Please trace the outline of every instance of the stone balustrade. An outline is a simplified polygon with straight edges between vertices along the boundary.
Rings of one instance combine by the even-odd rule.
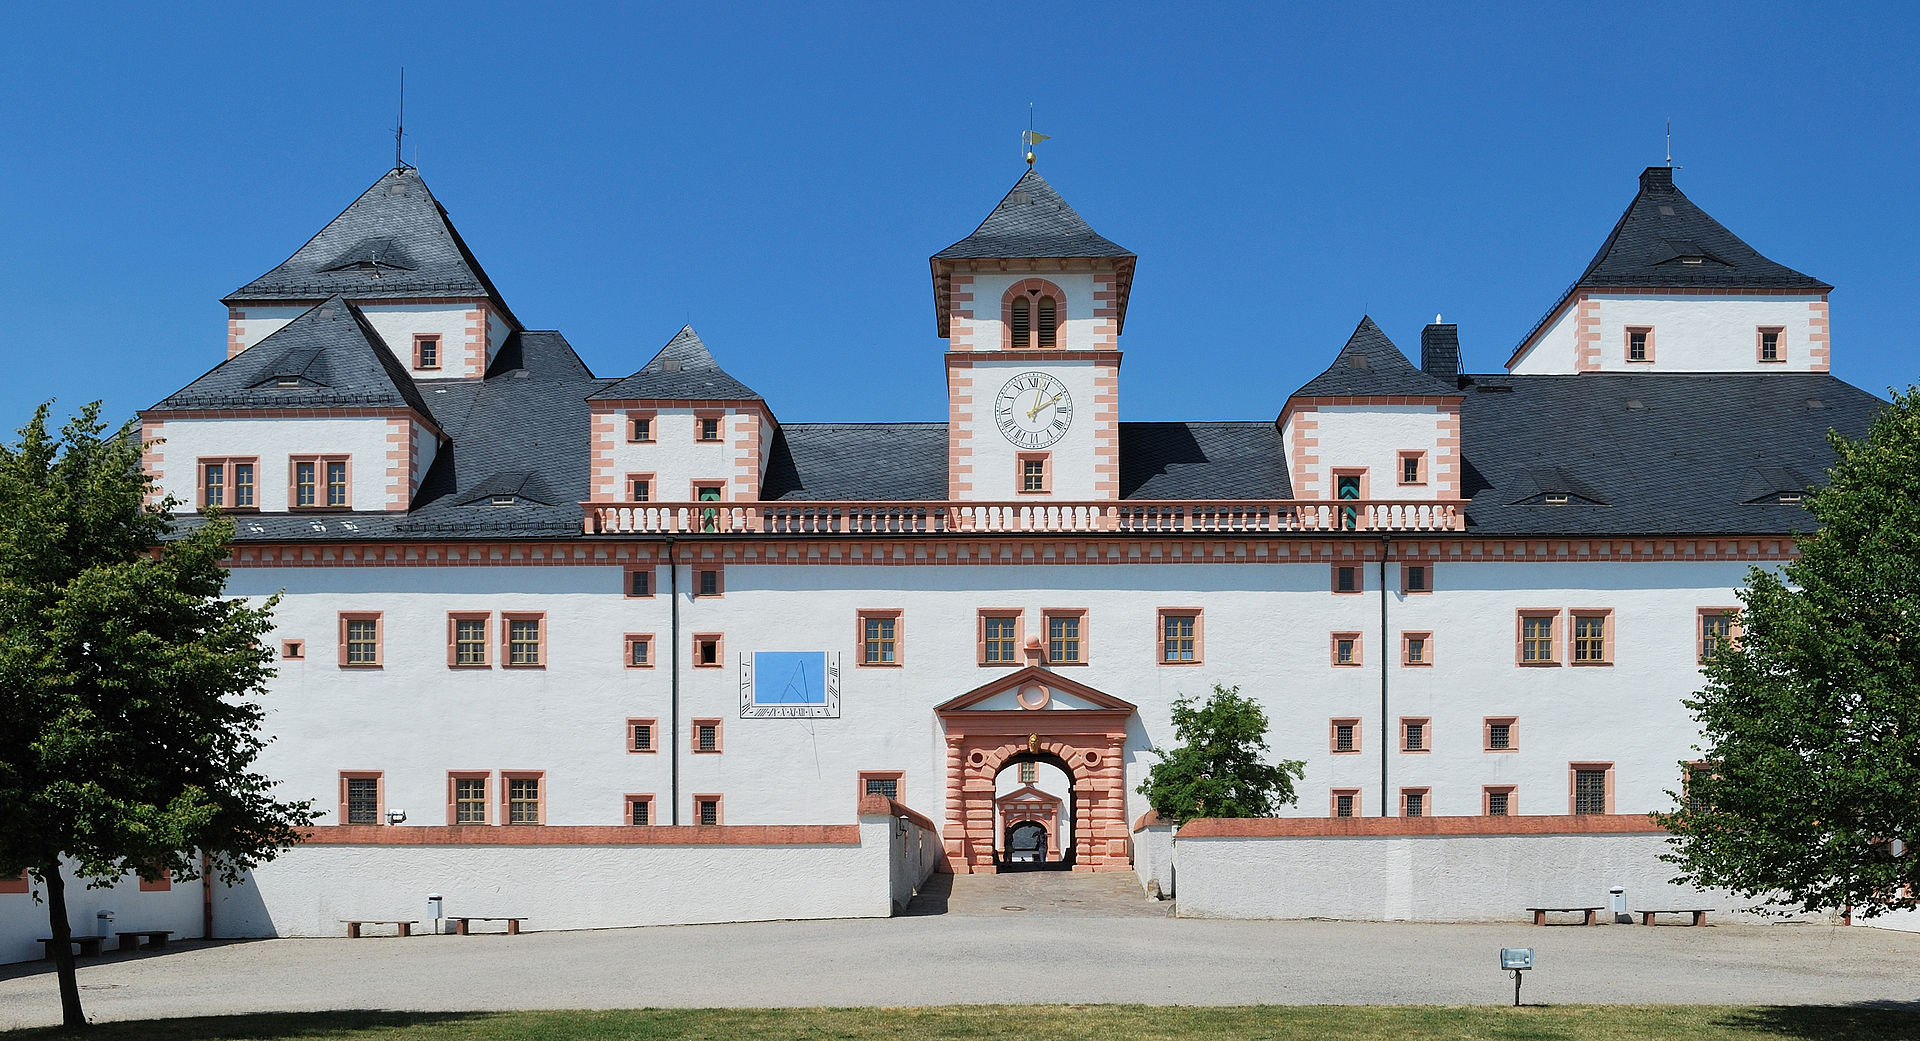
[[[1120,501],[956,501],[582,502],[584,534],[637,534],[868,535],[1042,533],[1209,534],[1283,534],[1349,531],[1440,532],[1464,530],[1463,504],[1457,501],[1381,500],[1310,501],[1196,500],[1164,501],[1128,500]]]

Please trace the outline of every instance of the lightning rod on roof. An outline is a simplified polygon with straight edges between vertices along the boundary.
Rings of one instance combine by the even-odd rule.
[[[404,160],[402,152],[402,141],[404,133],[404,66],[400,71],[399,105],[395,131],[395,170],[402,170],[409,167]]]

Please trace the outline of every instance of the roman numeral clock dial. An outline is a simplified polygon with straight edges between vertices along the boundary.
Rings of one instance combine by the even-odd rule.
[[[1022,449],[1040,449],[1053,445],[1066,433],[1072,423],[1072,402],[1065,386],[1055,376],[1031,371],[1018,374],[1005,383],[995,398],[994,415],[996,426],[1009,442]]]

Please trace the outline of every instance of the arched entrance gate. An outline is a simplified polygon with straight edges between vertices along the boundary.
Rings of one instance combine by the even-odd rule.
[[[1131,865],[1126,814],[1124,752],[1127,723],[1136,711],[1132,704],[1038,667],[1026,667],[944,703],[935,710],[945,729],[947,749],[947,801],[944,840],[949,862],[956,873],[995,873],[995,777],[1004,765],[1019,758],[1043,758],[1062,766],[1071,777],[1073,871],[1128,870]]]

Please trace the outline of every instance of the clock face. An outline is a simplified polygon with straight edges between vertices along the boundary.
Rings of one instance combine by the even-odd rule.
[[[1072,402],[1066,388],[1056,377],[1043,372],[1029,371],[1013,376],[999,391],[994,403],[994,419],[997,427],[1008,441],[1020,448],[1037,449],[1051,446],[1067,432],[1072,420]]]

